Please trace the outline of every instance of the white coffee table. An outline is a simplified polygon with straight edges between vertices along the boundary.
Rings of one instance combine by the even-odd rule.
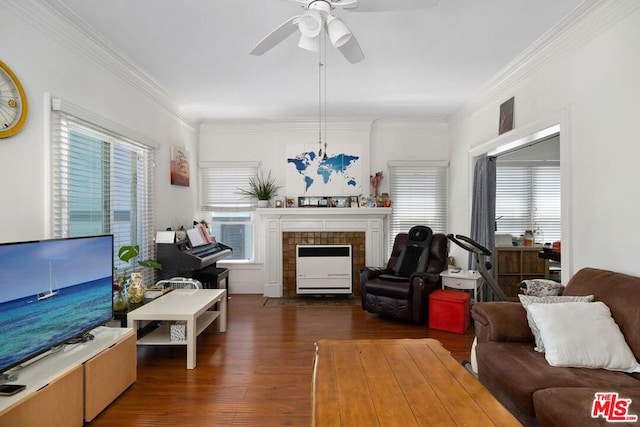
[[[226,332],[227,308],[226,289],[176,289],[132,311],[127,314],[128,326],[137,331],[142,321],[164,321],[159,327],[136,341],[140,345],[187,345],[187,369],[193,369],[196,365],[196,337],[215,320],[219,318],[219,332]],[[170,336],[170,326],[173,321],[186,321],[186,339],[181,341],[171,341]],[[217,303],[219,303],[219,311],[208,310]]]

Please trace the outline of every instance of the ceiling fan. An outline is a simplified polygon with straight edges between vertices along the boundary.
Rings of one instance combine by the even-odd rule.
[[[286,21],[269,34],[249,52],[253,55],[262,55],[284,40],[298,30],[301,32],[298,47],[313,51],[319,51],[321,32],[326,31],[333,46],[337,48],[350,63],[357,63],[364,59],[364,55],[355,37],[344,22],[333,14],[334,9],[340,9],[356,12],[371,12],[415,9],[431,7],[438,3],[438,0],[283,0],[300,5],[306,11],[302,14],[294,16]]]

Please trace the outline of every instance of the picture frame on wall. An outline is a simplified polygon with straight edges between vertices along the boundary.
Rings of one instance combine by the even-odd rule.
[[[514,125],[514,97],[512,97],[500,105],[499,128],[499,135],[500,135],[513,129]]]
[[[189,154],[185,148],[180,146],[172,145],[170,149],[170,177],[171,185],[182,186],[189,187],[190,183],[189,168]]]

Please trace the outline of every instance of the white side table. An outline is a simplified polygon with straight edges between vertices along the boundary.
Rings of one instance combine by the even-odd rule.
[[[473,290],[473,297],[475,302],[479,302],[478,295],[479,293],[482,298],[482,285],[483,281],[480,273],[473,270],[462,270],[456,274],[450,270],[446,270],[440,273],[442,279],[442,289],[451,288],[461,290]]]

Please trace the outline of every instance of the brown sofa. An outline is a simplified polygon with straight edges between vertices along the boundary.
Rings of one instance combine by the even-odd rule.
[[[474,304],[472,310],[477,336],[476,354],[479,379],[524,425],[563,426],[612,425],[603,418],[592,418],[591,413],[595,392],[618,392],[621,398],[632,399],[628,413],[640,416],[640,375],[600,369],[553,367],[548,364],[543,353],[534,351],[534,338],[529,327],[524,307],[518,302],[487,302]],[[599,269],[587,268],[581,270],[570,280],[562,295],[594,295],[594,301],[601,301],[610,308],[612,316],[637,360],[640,355],[640,278]],[[628,425],[640,426],[640,421]],[[614,423],[622,426],[626,423]]]

